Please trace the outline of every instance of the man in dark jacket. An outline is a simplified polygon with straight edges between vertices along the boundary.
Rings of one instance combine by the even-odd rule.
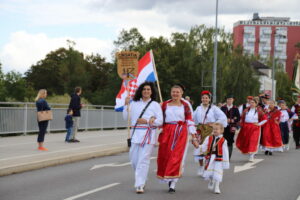
[[[79,120],[81,115],[80,111],[82,107],[80,95],[81,95],[82,91],[81,87],[76,87],[75,89],[75,93],[71,95],[71,101],[70,99],[69,109],[72,109],[73,111],[73,117],[74,121],[73,125],[73,129],[71,137],[70,142],[80,142],[80,141],[76,139],[76,135],[78,130],[79,124]]]
[[[224,134],[223,132],[224,137],[227,141],[229,153],[229,158],[231,158],[233,147],[235,133],[237,129],[238,125],[238,123],[240,120],[240,114],[239,109],[235,106],[233,105],[234,99],[233,95],[228,95],[226,99],[226,103],[225,105],[221,107],[221,109],[225,114],[227,117],[228,121],[228,125],[225,129]]]

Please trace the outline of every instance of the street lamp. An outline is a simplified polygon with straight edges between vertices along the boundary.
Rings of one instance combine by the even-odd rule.
[[[214,55],[213,72],[213,103],[216,103],[216,98],[217,88],[216,84],[217,80],[217,52],[218,44],[217,40],[218,32],[218,0],[216,0],[216,11],[215,28],[215,33],[214,37],[215,35],[214,48]]]

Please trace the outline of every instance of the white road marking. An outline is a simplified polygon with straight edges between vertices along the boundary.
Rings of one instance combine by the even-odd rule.
[[[104,144],[99,145],[95,145],[83,147],[74,148],[66,149],[55,151],[43,152],[39,152],[35,154],[32,154],[20,156],[13,157],[2,159],[0,159],[0,161],[12,160],[14,159],[21,158],[25,158],[34,156],[43,155],[47,155],[56,153],[69,151],[72,150],[78,150],[83,149],[96,147],[105,146],[111,145],[124,144],[124,142],[120,142],[116,143]]]
[[[297,199],[298,200],[300,200],[300,194]]]
[[[75,196],[70,197],[63,200],[74,200],[84,196],[86,196],[90,194],[104,190],[115,186],[121,184],[119,183],[115,183],[111,184],[98,188],[82,193]]]
[[[106,135],[90,136],[86,136],[82,138],[79,136],[78,138],[81,140],[83,140],[87,138],[93,138],[108,137],[112,137],[110,136],[117,137],[125,135],[123,134],[109,134],[111,135],[106,134]],[[0,145],[0,148],[8,147],[13,146],[23,145],[36,144],[36,142],[26,142],[22,143],[16,143],[10,144]],[[47,140],[47,143],[58,142],[60,141],[54,140]],[[63,134],[61,142],[63,142],[65,138],[65,134],[64,136]],[[14,142],[16,141],[11,141]],[[20,137],[22,137],[21,135]]]
[[[254,161],[252,162],[248,162],[245,164],[241,166],[235,166],[234,169],[234,173],[236,173],[247,170],[251,169],[256,167],[257,166],[253,166],[256,164],[264,160],[265,159],[254,159]]]
[[[119,167],[131,165],[131,162],[128,162],[120,164],[116,163],[110,163],[104,164],[94,165],[91,169],[90,167],[90,171],[101,168],[106,167]],[[151,157],[150,160],[155,159],[157,158],[155,157]]]

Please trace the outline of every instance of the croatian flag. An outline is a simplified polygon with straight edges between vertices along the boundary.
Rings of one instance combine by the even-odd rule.
[[[129,92],[130,97],[133,97],[139,85],[146,81],[153,82],[155,82],[157,79],[154,72],[154,64],[152,51],[149,51],[139,60],[138,65],[138,74],[136,78],[132,80],[128,81],[123,80],[121,88],[116,98],[116,100],[115,111],[120,112],[122,112],[125,104],[125,99],[128,95]]]

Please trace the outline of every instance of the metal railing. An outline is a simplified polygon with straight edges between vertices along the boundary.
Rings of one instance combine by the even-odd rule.
[[[26,134],[32,132],[38,132],[37,115],[35,103],[27,102],[0,102],[0,134],[8,134],[21,133]],[[127,122],[122,118],[122,113],[114,111],[114,106],[94,105],[85,105],[81,110],[81,116],[79,126],[79,130],[100,129],[111,129],[122,128],[127,126]],[[48,132],[55,131],[65,131],[65,120],[64,120],[68,106],[68,104],[55,104],[49,103],[53,113],[53,120],[49,121]]]

